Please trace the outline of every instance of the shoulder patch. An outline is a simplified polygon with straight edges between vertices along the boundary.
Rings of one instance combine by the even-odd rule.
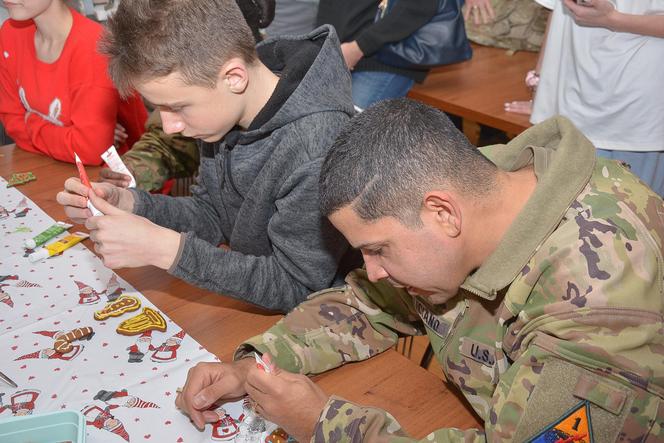
[[[593,443],[592,430],[589,405],[587,401],[583,401],[571,409],[561,417],[548,426],[534,437],[527,441],[529,443],[571,443],[575,442],[582,443]]]

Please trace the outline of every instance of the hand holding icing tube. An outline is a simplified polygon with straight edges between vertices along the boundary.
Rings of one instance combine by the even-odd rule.
[[[111,146],[108,150],[101,154],[101,157],[112,171],[126,175],[130,178],[130,184],[126,187],[132,188],[136,187],[136,181],[134,177],[122,160],[114,146]]]
[[[90,182],[82,162],[75,152],[75,159],[76,165],[78,169],[80,179],[83,184],[90,189],[92,189]],[[95,216],[105,215],[100,211],[91,203],[89,198],[87,202],[87,206],[91,211],[94,217]]]
[[[31,239],[27,239],[23,242],[26,248],[32,249],[45,243],[49,240],[71,228],[73,225],[62,222],[57,222],[48,228],[47,229]]]
[[[265,361],[258,353],[254,352],[254,355],[257,367],[267,373],[270,374],[274,371],[274,368],[268,356],[267,355]]]
[[[81,232],[76,232],[65,237],[55,242],[49,244],[28,256],[29,261],[34,263],[54,255],[61,253],[89,237],[88,234]]]

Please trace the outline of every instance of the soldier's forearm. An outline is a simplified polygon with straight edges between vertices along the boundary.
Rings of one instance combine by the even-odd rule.
[[[338,437],[339,441],[381,441],[393,443],[420,442],[437,442],[482,443],[487,441],[483,431],[476,429],[461,430],[454,428],[447,428],[435,430],[421,440],[408,436],[393,416],[387,412],[377,408],[358,405],[339,397],[331,396],[320,417],[311,441],[316,443],[330,440],[329,436],[334,435]]]

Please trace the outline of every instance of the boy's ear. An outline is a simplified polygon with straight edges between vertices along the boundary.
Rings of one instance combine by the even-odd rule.
[[[246,89],[248,85],[248,72],[246,64],[241,58],[232,58],[223,65],[220,74],[220,80],[232,93],[239,94],[243,93]]]

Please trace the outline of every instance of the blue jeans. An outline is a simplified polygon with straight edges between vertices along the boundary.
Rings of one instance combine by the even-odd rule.
[[[415,81],[402,75],[392,73],[375,71],[359,71],[357,72],[352,72],[352,96],[354,104],[362,109],[366,109],[377,102],[385,99],[403,97],[407,94]]]
[[[603,157],[622,161],[630,165],[632,172],[636,175],[660,196],[664,197],[664,152],[660,151],[648,151],[644,152],[626,151],[621,151],[597,149],[597,154]]]

